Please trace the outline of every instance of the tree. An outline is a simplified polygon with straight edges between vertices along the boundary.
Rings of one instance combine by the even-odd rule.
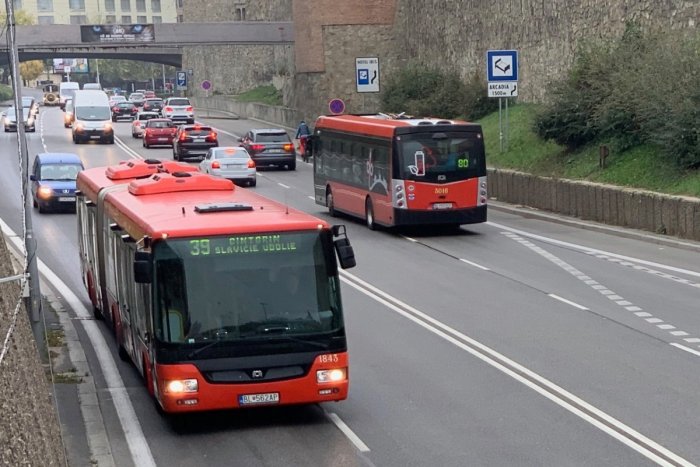
[[[20,75],[25,82],[34,80],[38,78],[44,71],[44,65],[43,61],[39,60],[32,60],[20,64]]]

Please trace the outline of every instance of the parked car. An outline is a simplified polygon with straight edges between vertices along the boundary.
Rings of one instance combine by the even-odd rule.
[[[188,98],[172,97],[166,100],[162,112],[162,117],[169,118],[174,121],[181,121],[183,120],[190,124],[195,122],[194,110]]]
[[[200,162],[199,167],[200,171],[212,175],[232,180],[235,183],[241,183],[251,186],[256,186],[256,176],[257,172],[255,163],[245,149],[241,147],[218,147],[209,149],[204,159]]]
[[[5,111],[3,120],[4,128],[4,132],[17,131],[17,113],[15,107],[10,107]],[[36,132],[35,122],[35,118],[31,114],[30,109],[22,109],[22,119],[23,117],[25,131],[32,132]]]
[[[139,92],[135,92],[130,94],[128,100],[135,105],[139,107],[143,105],[144,101],[144,95]]]
[[[131,120],[134,119],[138,112],[138,108],[134,104],[130,102],[120,102],[111,107],[112,121],[115,122],[121,119],[127,119]]]
[[[155,118],[147,121],[144,128],[143,139],[142,141],[143,147],[147,148],[158,145],[165,145],[172,146],[174,138],[178,128],[170,119]]]
[[[241,138],[239,138],[240,145],[246,149],[258,167],[265,165],[273,165],[278,167],[282,167],[286,166],[289,170],[295,170],[296,164],[296,153],[293,142],[290,137],[284,129],[254,129],[249,131]]]
[[[216,132],[210,126],[195,125],[181,125],[176,133],[173,144],[173,159],[177,161],[181,159],[193,157],[203,158],[210,148],[218,146],[218,137]]]
[[[142,112],[144,111],[138,113],[132,122],[132,137],[137,138],[142,137],[143,133],[143,128],[148,120],[160,117],[160,114],[155,112]]]
[[[70,128],[74,120],[73,99],[66,99],[64,106],[64,128]]]
[[[76,181],[78,173],[85,168],[77,154],[65,153],[41,153],[36,156],[30,173],[31,189],[33,205],[41,214],[50,210],[75,210],[76,204]]]

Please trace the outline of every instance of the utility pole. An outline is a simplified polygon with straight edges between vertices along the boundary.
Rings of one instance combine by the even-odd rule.
[[[100,80],[99,63],[99,59],[97,59],[95,60],[96,70],[96,81],[99,85],[100,84]]]
[[[166,81],[165,70],[165,66],[166,65],[162,64],[162,70],[161,68],[162,74],[162,83],[163,81],[162,93],[165,94],[166,92]]]
[[[21,166],[20,174],[24,203],[24,221],[25,225],[24,238],[24,244],[27,257],[25,271],[28,275],[29,296],[28,311],[33,333],[38,346],[44,341],[41,326],[41,298],[36,250],[37,246],[32,224],[32,198],[29,192],[28,176],[28,151],[25,133],[21,89],[21,80],[19,72],[19,63],[15,24],[14,5],[14,0],[5,0],[7,15],[7,28],[9,36],[8,43],[10,54],[10,65],[12,85],[14,89],[14,104],[16,113],[18,146]]]

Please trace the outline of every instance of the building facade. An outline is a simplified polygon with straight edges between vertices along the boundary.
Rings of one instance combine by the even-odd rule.
[[[148,23],[171,23],[177,21],[177,4],[183,0],[13,0],[15,11],[22,10],[35,20],[35,24],[107,24],[116,23],[121,24]]]

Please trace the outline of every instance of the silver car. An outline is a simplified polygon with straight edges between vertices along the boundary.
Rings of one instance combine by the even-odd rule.
[[[167,99],[161,112],[164,118],[168,118],[174,121],[185,121],[189,124],[193,124],[195,122],[194,109],[188,98],[172,97]]]
[[[216,147],[210,149],[203,160],[199,164],[200,171],[215,176],[232,180],[235,183],[241,183],[250,186],[256,186],[256,180],[257,170],[254,162],[246,150],[241,147]]]

